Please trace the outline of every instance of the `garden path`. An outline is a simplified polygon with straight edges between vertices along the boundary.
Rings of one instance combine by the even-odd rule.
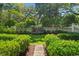
[[[29,46],[29,50],[26,55],[29,56],[45,56],[46,55],[44,46],[41,44],[39,45],[31,45]]]

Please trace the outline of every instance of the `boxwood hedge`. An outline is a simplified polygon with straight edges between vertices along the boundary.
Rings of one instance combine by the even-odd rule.
[[[69,40],[79,40],[79,34],[77,32],[76,34],[72,33],[71,34],[61,33],[62,34],[58,34],[57,36],[62,39]]]
[[[3,39],[3,40],[0,40],[0,56],[16,56],[17,55],[18,56],[21,53],[25,51],[27,48],[29,43],[29,40],[30,40],[30,36],[27,35],[11,35],[11,36],[8,36],[7,34],[4,35],[4,34],[3,35],[0,35],[0,39]],[[14,36],[15,38],[12,39],[12,40],[6,40],[6,38],[9,38],[10,37],[12,38]],[[3,39],[3,38],[5,38]],[[5,40],[4,40],[5,39]]]
[[[79,55],[79,41],[71,40],[62,40],[58,37],[57,36],[52,34],[49,34],[45,36],[46,43],[47,49],[46,47],[48,55],[51,56],[70,56]]]

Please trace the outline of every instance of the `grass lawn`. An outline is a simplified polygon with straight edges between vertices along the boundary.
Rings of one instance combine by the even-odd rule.
[[[45,35],[44,34],[40,35],[36,35],[30,34],[31,38],[31,43],[37,43],[35,42],[39,43],[43,42],[43,39]]]

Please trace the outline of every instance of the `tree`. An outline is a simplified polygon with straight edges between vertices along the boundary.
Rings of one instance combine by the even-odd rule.
[[[14,20],[9,20],[5,22],[5,26],[10,27],[15,25],[16,23],[16,21]]]
[[[35,23],[33,19],[26,19],[25,24],[26,22],[26,26],[24,27],[30,27],[34,25],[35,25]]]
[[[63,21],[62,20],[63,24],[61,25],[68,26],[69,26],[73,23],[78,23],[77,18],[76,20],[76,15],[72,14],[66,14],[65,16],[64,14]]]
[[[36,7],[36,9],[38,13],[39,17],[38,21],[39,20],[41,19],[41,21],[44,27],[45,26],[50,26],[48,25],[52,26],[52,25],[56,27],[56,26],[60,27],[58,26],[62,26],[61,23],[63,21],[65,20],[62,20],[64,18],[62,16],[66,14],[70,14],[69,13],[76,15],[77,14],[74,10],[73,12],[73,6],[74,8],[76,4],[70,3],[62,3],[64,4],[56,3],[52,4],[46,3],[48,4],[41,4],[43,3],[39,4],[37,2]]]
[[[63,4],[36,4],[36,7],[39,17],[41,20],[42,23],[44,23],[43,26],[45,25],[45,22],[47,21],[49,24],[48,26],[51,25],[51,26],[55,24],[56,25],[58,20],[59,21],[60,13],[59,13],[59,8],[61,8]],[[45,20],[43,21],[43,20]],[[44,21],[46,21],[44,22]]]
[[[23,8],[24,4],[21,4],[9,3],[2,4],[4,3],[0,4],[0,8],[1,6],[0,11],[1,11],[0,14],[0,18],[1,24],[6,24],[4,23],[9,21],[7,20],[11,20],[14,19],[14,22],[15,20],[19,22],[22,21],[23,21],[24,17],[25,19],[25,14],[23,13],[24,11],[24,6]]]

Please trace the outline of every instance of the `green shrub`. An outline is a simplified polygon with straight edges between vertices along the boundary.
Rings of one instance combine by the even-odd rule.
[[[0,40],[12,40],[17,37],[17,35],[9,34],[0,34]]]
[[[79,34],[68,34],[62,33],[64,34],[59,34],[57,35],[59,38],[69,40],[69,39],[72,40],[79,40]]]
[[[14,33],[12,34],[16,33],[16,29],[14,28],[15,26],[10,27],[6,27],[6,26],[0,24],[0,33]]]
[[[19,48],[20,50],[20,46],[19,43],[13,40],[11,41],[1,41],[0,46],[0,56],[14,56],[19,55],[19,51],[20,51]]]
[[[27,35],[28,36],[24,35],[22,35],[18,36],[19,37],[15,40],[20,44],[20,52],[24,52],[26,49],[27,47],[28,49],[29,42],[31,37]]]
[[[51,35],[49,34],[45,36],[44,40],[46,41],[46,45],[49,45],[50,42],[57,40],[59,40],[59,39],[56,35],[52,34]]]
[[[26,35],[16,35],[14,36],[18,36],[12,40],[8,40],[4,41],[5,40],[0,40],[1,44],[0,42],[0,55],[3,56],[15,56],[20,54],[21,53],[25,52],[26,48],[27,49],[29,42],[30,36]],[[6,33],[6,35],[7,35],[7,34]],[[9,35],[9,37],[10,37],[10,36]]]
[[[69,40],[63,40],[59,39],[56,35],[47,35],[45,36],[46,42],[47,49],[46,47],[48,55],[51,56],[70,56],[79,55],[79,41]]]
[[[41,34],[38,35],[34,34],[36,35],[32,34],[30,35],[31,37],[31,42],[36,42],[40,41],[44,42],[44,39],[43,39],[45,35],[44,34],[40,35]]]
[[[16,30],[11,28],[7,28],[5,29],[4,29],[3,33],[14,34],[16,33]]]

